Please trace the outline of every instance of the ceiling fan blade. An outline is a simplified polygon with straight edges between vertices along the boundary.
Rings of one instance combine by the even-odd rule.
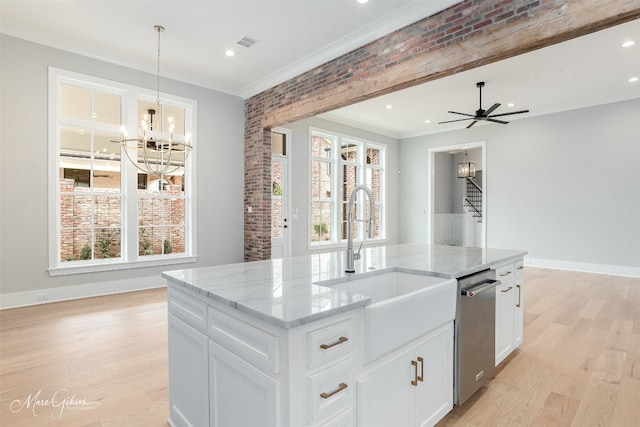
[[[474,118],[474,116],[472,116],[469,118],[459,119],[446,121],[440,122],[438,122],[438,124],[442,124],[456,122],[462,121],[473,120]]]
[[[488,118],[485,120],[492,122],[503,124],[508,124],[509,122],[498,120],[492,118]]]
[[[486,112],[485,110],[485,115],[489,115],[501,105],[500,103],[495,103],[494,105],[490,107]]]
[[[506,113],[492,115],[491,117],[498,117],[503,116],[516,114],[527,113],[530,111],[528,110],[521,110],[519,111],[518,111]]]
[[[475,120],[472,122],[466,127],[467,129],[472,127],[473,125],[477,123],[477,120]]]
[[[453,111],[448,111],[448,113],[456,114],[470,117],[475,117],[475,115],[464,113],[457,112]]]

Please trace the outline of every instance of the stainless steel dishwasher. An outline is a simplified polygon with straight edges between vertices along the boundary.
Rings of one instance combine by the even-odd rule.
[[[486,270],[475,274],[458,279],[458,297],[456,310],[455,329],[454,401],[455,405],[461,405],[495,374],[495,316],[496,288],[500,283],[496,278],[496,270]]]

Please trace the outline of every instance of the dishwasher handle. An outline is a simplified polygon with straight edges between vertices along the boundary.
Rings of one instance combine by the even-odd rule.
[[[501,284],[500,280],[488,279],[483,281],[468,289],[461,290],[461,296],[473,297],[474,296],[485,291],[495,287]]]

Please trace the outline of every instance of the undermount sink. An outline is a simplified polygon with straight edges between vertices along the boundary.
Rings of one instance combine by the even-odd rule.
[[[405,344],[454,319],[455,313],[457,283],[455,279],[448,279],[394,271],[395,272],[377,274],[358,279],[353,279],[330,287],[367,296],[372,299],[372,303],[364,308],[364,332],[365,364]]]

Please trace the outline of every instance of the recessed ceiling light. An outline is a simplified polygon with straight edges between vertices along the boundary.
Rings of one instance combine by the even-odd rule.
[[[638,81],[640,79],[637,77],[632,77],[630,78],[629,78],[628,82],[633,83]]]
[[[364,4],[368,2],[370,0],[357,0],[357,3],[362,4]]]
[[[625,48],[628,47],[633,46],[635,43],[635,41],[631,40],[627,41],[624,41],[626,42],[622,43],[621,47]]]
[[[386,109],[391,109],[394,107],[390,104],[388,104],[387,106],[386,104]]]
[[[513,103],[508,103],[507,106],[509,107],[513,107],[516,105]]]
[[[228,49],[225,51],[225,55],[229,57],[231,57],[235,56],[235,52],[233,50],[229,49]]]
[[[431,124],[431,121],[427,119],[426,121],[425,119],[425,123],[429,124],[430,122]]]

